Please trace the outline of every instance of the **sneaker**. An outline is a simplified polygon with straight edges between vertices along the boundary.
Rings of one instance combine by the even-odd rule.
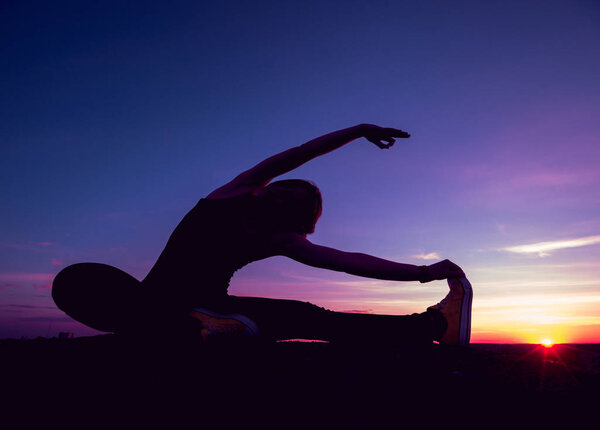
[[[199,321],[202,325],[200,330],[200,334],[203,341],[207,341],[211,339],[222,338],[230,338],[250,337],[257,336],[259,331],[257,326],[251,319],[239,314],[220,314],[201,308],[195,308],[190,311],[189,316]]]
[[[447,321],[447,328],[440,341],[445,344],[455,344],[464,345],[469,344],[471,328],[471,309],[473,292],[469,281],[465,278],[447,279],[450,290],[448,294],[442,301],[435,305],[428,308],[440,311]]]

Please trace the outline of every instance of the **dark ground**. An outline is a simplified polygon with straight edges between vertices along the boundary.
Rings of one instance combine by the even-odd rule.
[[[332,344],[291,342],[261,345],[200,345],[153,340],[134,342],[110,335],[70,339],[0,340],[1,403],[3,420],[17,418],[19,425],[11,428],[33,428],[35,424],[79,427],[154,428],[205,427],[217,421],[220,429],[244,424],[251,428],[280,427],[338,428],[342,426],[375,428],[404,427],[422,424],[429,428],[443,426],[488,427],[509,423],[513,429],[526,427],[568,419],[572,426],[578,420],[593,420],[595,429],[600,408],[600,345],[559,345],[549,348],[533,345],[474,344],[466,347],[452,347],[441,345],[387,349],[336,346]]]

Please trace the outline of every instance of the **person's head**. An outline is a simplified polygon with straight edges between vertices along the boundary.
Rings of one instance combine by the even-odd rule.
[[[317,221],[321,215],[322,209],[322,201],[321,194],[317,186],[309,181],[297,179],[274,181],[258,193],[264,217],[264,222],[268,223],[268,228],[278,231],[289,231],[304,235],[313,233]]]

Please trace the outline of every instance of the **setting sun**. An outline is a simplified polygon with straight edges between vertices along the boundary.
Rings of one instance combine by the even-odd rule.
[[[541,344],[546,347],[550,347],[553,346],[553,343],[551,339],[545,338],[547,339],[542,339]]]

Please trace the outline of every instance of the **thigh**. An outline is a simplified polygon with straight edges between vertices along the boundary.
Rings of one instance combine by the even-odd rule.
[[[322,308],[307,302],[273,299],[229,296],[230,311],[237,312],[250,318],[257,324],[262,334],[271,339],[308,339],[333,341],[347,343],[398,343],[409,344],[426,342],[431,343],[432,337],[432,323],[430,317],[427,313],[404,315],[389,315],[336,312]]]

